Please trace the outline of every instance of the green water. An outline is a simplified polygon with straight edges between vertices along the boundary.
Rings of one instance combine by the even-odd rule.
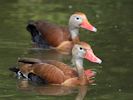
[[[82,100],[84,97],[84,100],[132,100],[133,96],[133,61],[133,27],[132,29],[133,23],[132,12],[133,8],[132,3],[133,5],[133,0],[0,0],[0,100],[54,100]],[[86,60],[84,64],[85,68],[93,68],[97,73],[95,80],[95,84],[87,87],[81,87],[73,88],[53,86],[37,86],[30,84],[28,84],[24,81],[16,79],[11,72],[7,71],[9,67],[16,65],[17,59],[19,57],[34,57],[44,59],[55,59],[66,62],[70,62],[70,56],[61,55],[53,51],[43,50],[39,50],[31,49],[31,40],[30,35],[25,28],[27,21],[31,19],[35,20],[40,19],[46,19],[50,21],[58,24],[67,25],[69,17],[74,11],[79,11],[84,12],[87,16],[90,22],[98,29],[98,33],[94,33],[81,29],[80,32],[80,36],[82,41],[89,42],[94,50],[96,55],[100,57],[104,61],[101,65],[89,63]]]

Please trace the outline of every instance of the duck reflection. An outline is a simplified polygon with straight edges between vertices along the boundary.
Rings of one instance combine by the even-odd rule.
[[[58,85],[43,85],[37,84],[30,82],[27,80],[19,80],[17,85],[18,89],[22,90],[23,91],[32,91],[40,95],[45,95],[58,96],[69,95],[75,93],[77,93],[75,100],[83,100],[86,95],[88,88],[88,86],[82,86],[70,87]]]

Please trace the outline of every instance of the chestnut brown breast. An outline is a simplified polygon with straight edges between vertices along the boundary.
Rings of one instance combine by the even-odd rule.
[[[50,23],[46,21],[37,21],[34,23],[37,29],[41,34],[44,40],[50,45],[54,47],[58,46],[58,45],[64,41],[71,40],[70,34],[68,28],[66,27],[61,27],[55,24]]]

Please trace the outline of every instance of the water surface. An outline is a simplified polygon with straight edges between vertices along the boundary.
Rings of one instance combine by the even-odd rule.
[[[133,7],[132,5],[133,1],[131,0],[69,0],[66,1],[58,0],[5,0],[0,0],[0,23],[0,60],[0,100],[23,100],[21,99],[29,100],[40,100],[44,99],[51,100],[82,100],[84,97],[84,100],[132,100],[133,96],[133,80],[132,76],[133,70],[133,49],[132,45],[133,41],[133,21],[132,17],[133,15],[132,11]],[[95,80],[95,85],[84,87],[70,88],[66,87],[50,86],[37,86],[34,84],[27,84],[27,82],[23,80],[19,80],[14,77],[12,73],[8,71],[8,68],[12,66],[16,66],[18,57],[34,57],[44,59],[54,59],[62,61],[70,64],[70,56],[66,56],[59,54],[54,51],[50,50],[40,50],[32,49],[31,40],[30,34],[25,29],[28,20],[32,20],[45,19],[58,24],[67,25],[69,17],[74,11],[79,11],[84,12],[87,16],[90,22],[98,29],[98,33],[89,32],[83,29],[80,30],[80,34],[81,40],[88,42],[92,47],[96,55],[100,57],[104,61],[101,65],[89,63],[90,62],[85,61],[84,66],[86,68],[90,68],[94,69],[97,73]]]

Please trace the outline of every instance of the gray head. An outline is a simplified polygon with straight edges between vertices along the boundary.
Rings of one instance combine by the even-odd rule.
[[[72,50],[72,55],[75,60],[78,59],[83,59],[84,58],[92,62],[96,63],[100,63],[103,61],[96,56],[95,55],[93,52],[93,51],[90,46],[90,45],[84,42],[80,42],[80,44],[75,44]]]
[[[69,28],[73,28],[71,29],[76,28],[77,28],[81,27],[88,30],[95,32],[97,31],[97,29],[89,23],[87,18],[85,14],[80,12],[76,12],[78,13],[75,13],[70,16],[69,23]]]

